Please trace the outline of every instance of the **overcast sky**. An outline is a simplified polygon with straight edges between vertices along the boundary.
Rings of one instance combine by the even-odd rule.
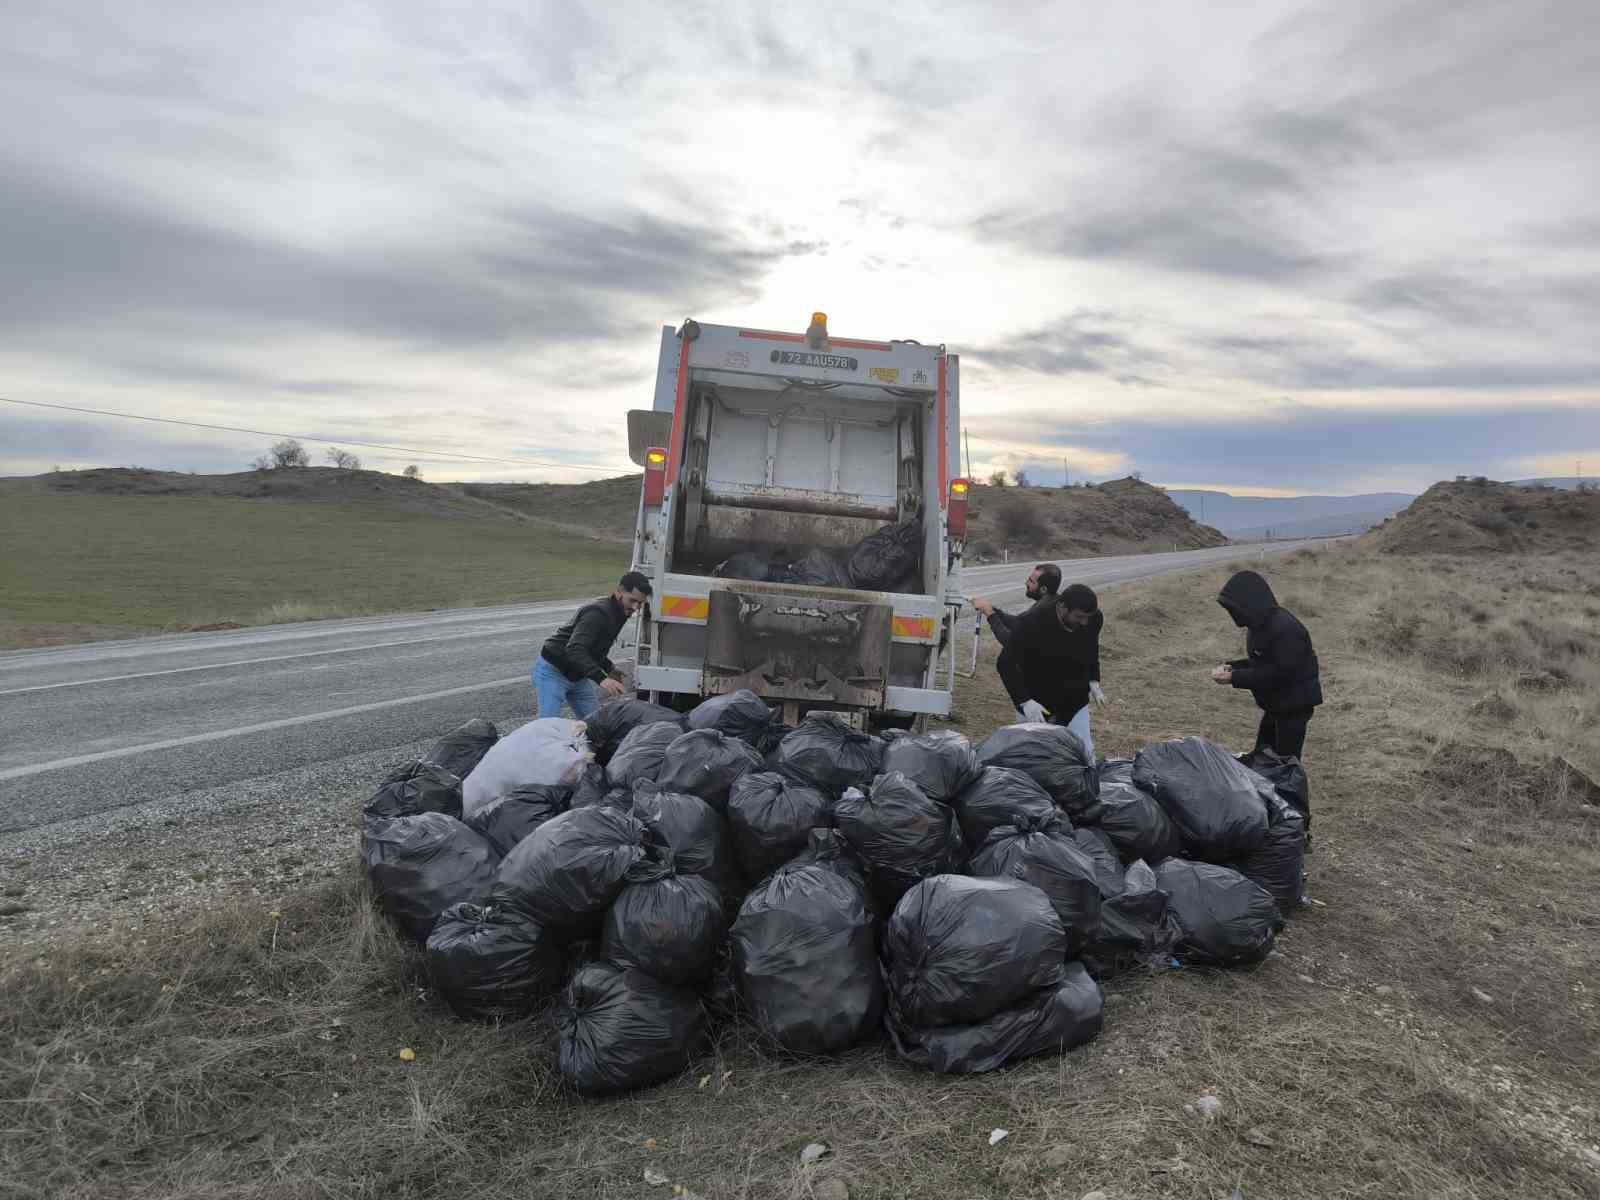
[[[963,356],[963,409],[977,473],[1025,465],[1039,482],[1140,471],[1151,482],[1255,492],[1414,490],[1461,472],[1508,477],[1600,471],[1600,6],[1563,2],[1002,4],[770,5],[493,3],[0,3],[0,396],[519,461],[519,466],[358,449],[367,465],[393,470],[416,460],[429,478],[586,479],[602,473],[532,463],[629,470],[623,413],[648,404],[660,326],[685,318],[800,330],[820,307],[837,335],[944,342]],[[0,475],[97,464],[241,470],[273,439],[0,404]]]

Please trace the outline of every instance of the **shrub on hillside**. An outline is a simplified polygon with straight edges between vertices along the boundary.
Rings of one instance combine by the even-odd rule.
[[[1002,505],[995,516],[995,525],[1005,541],[1019,547],[1043,546],[1051,537],[1052,531],[1035,503],[1019,498]]]

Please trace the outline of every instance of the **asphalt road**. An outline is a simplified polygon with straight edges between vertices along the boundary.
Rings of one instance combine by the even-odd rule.
[[[475,716],[514,722],[531,715],[532,695],[528,672],[540,641],[570,616],[580,601],[474,609],[169,636],[0,654],[0,833],[20,831],[244,780],[254,780],[429,738]],[[1213,563],[1287,552],[1303,542],[1062,562],[1066,580],[1099,587]],[[1031,561],[966,569],[966,593],[1003,602],[1019,599]]]

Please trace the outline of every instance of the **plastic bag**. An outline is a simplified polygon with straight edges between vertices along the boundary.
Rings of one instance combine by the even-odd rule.
[[[811,551],[800,560],[791,565],[787,574],[790,582],[802,586],[847,589],[852,587],[848,569],[844,561],[834,553],[819,548]]]
[[[870,794],[852,788],[834,805],[834,823],[856,854],[867,864],[871,886],[887,911],[909,888],[923,879],[949,871],[959,864],[960,841],[954,825],[954,809],[931,799],[901,773],[881,775],[872,783]]]
[[[1260,747],[1238,757],[1240,762],[1273,784],[1278,794],[1303,816],[1306,830],[1310,831],[1311,823],[1308,776],[1300,760],[1292,756],[1281,756],[1269,747]]]
[[[737,858],[747,878],[757,881],[791,859],[807,846],[813,828],[828,824],[831,800],[816,788],[792,780],[778,772],[759,772],[743,775],[732,787],[727,812]]]
[[[630,793],[640,781],[655,781],[660,774],[667,749],[682,733],[681,727],[671,723],[659,722],[637,726],[623,738],[606,767],[608,781],[612,788],[619,787]]]
[[[594,753],[595,761],[603,766],[608,763],[626,736],[641,725],[663,723],[675,725],[680,731],[684,728],[684,716],[669,708],[633,697],[624,697],[608,701],[585,721],[588,741]]]
[[[456,902],[482,903],[488,898],[495,878],[497,857],[485,839],[455,818],[436,811],[390,818],[368,817],[362,823],[361,856],[370,884],[387,915],[418,941],[426,940],[439,914]]]
[[[478,718],[465,723],[441,738],[423,757],[423,761],[430,762],[464,780],[499,739],[497,728],[489,720]]]
[[[628,872],[646,856],[646,826],[629,813],[606,806],[593,806],[566,812],[540,825],[503,860],[493,885],[493,903],[522,910],[540,924],[564,936],[573,936],[593,927],[624,886]]]
[[[603,924],[602,953],[607,958],[622,965],[636,967],[664,983],[686,985],[708,980],[727,927],[720,892],[714,883],[696,874],[679,875],[669,854],[658,860],[645,859],[630,872],[628,881],[608,910]]]
[[[585,1095],[629,1090],[662,1082],[683,1071],[700,1049],[705,1033],[705,1015],[698,997],[691,991],[658,981],[645,973],[603,960],[581,965],[564,990],[556,1018],[559,1070],[567,1083]]]
[[[486,838],[497,855],[503,858],[524,838],[540,825],[568,810],[571,788],[531,785],[513,791],[490,802],[478,810],[466,824]]]
[[[1003,767],[985,767],[974,781],[956,797],[955,807],[962,832],[968,846],[974,850],[981,846],[994,829],[1023,822],[1035,823],[1056,816],[1064,822],[1050,796],[1028,775],[1015,769]],[[1071,831],[1070,823],[1065,823],[1065,831]]]
[[[1074,822],[1091,821],[1095,816],[1097,786],[1094,767],[1081,741],[1064,727],[1052,724],[1027,723],[1008,726],[995,731],[980,747],[978,756],[982,765],[1007,767],[1023,771],[1036,781]]]
[[[1268,807],[1271,822],[1265,839],[1258,849],[1231,864],[1238,871],[1259,885],[1272,895],[1281,914],[1286,916],[1301,903],[1304,887],[1305,820],[1301,813],[1268,784],[1263,797]]]
[[[901,772],[933,800],[953,804],[958,796],[979,777],[982,771],[975,752],[967,738],[958,732],[946,730],[917,736],[901,736],[888,743],[882,759],[882,773]]]
[[[859,869],[833,830],[813,830],[809,848],[794,861],[776,870],[746,896],[732,930],[734,965],[742,999],[759,1030],[785,1050],[818,1055],[840,1051],[876,1034],[883,1010],[883,987],[878,963],[876,925]]]
[[[1092,863],[1096,881],[1103,897],[1110,897],[1120,894],[1124,886],[1125,877],[1123,864],[1114,844],[1106,833],[1097,828],[1087,827],[1074,830],[1071,836],[1076,845]]]
[[[1043,1053],[1061,1053],[1092,1040],[1103,1028],[1103,993],[1079,962],[1065,964],[1059,984],[1034,993],[977,1023],[921,1028],[907,1024],[892,1003],[887,1027],[898,1054],[913,1064],[942,1073],[982,1073]]]
[[[744,774],[761,771],[763,764],[761,755],[745,742],[712,729],[702,729],[683,733],[668,746],[656,779],[664,789],[699,796],[720,813],[726,813],[731,786]]]
[[[730,862],[724,821],[712,807],[696,796],[666,791],[656,784],[641,783],[633,793],[631,810],[635,816],[658,831],[672,852],[678,873],[702,876],[720,885],[728,878]]]
[[[606,768],[596,763],[591,763],[582,770],[573,788],[569,806],[575,809],[603,803],[610,789]]]
[[[737,552],[728,559],[716,565],[712,572],[713,577],[762,582],[770,579],[772,572],[770,561],[758,552],[747,550]]]
[[[565,970],[565,956],[556,941],[524,913],[461,902],[443,910],[429,935],[426,948],[430,975],[443,998],[457,1015],[465,1019],[491,1020],[524,1016],[560,989]]]
[[[455,818],[461,818],[463,805],[461,780],[454,774],[424,759],[396,767],[363,806],[363,815],[370,817],[391,817],[415,815],[425,812],[439,812]]]
[[[775,761],[777,769],[792,777],[811,784],[835,797],[851,787],[865,788],[881,771],[884,746],[879,740],[851,728],[833,714],[819,712],[808,715],[795,730],[784,737],[777,747]]]
[[[465,815],[469,816],[488,802],[516,788],[533,784],[572,786],[593,757],[585,736],[583,722],[558,718],[546,718],[528,722],[495,743],[466,778],[463,785]]]
[[[1182,931],[1170,910],[1170,895],[1160,885],[1152,868],[1142,860],[1136,860],[1126,871],[1122,889],[1117,895],[1104,899],[1102,907],[1102,932],[1086,956],[1100,974],[1107,975],[1135,965],[1152,967],[1168,965]]]
[[[1261,846],[1268,828],[1266,808],[1256,788],[1255,774],[1214,743],[1199,737],[1185,737],[1145,747],[1135,756],[1133,778],[1136,786],[1155,795],[1177,829],[1186,856],[1221,863],[1249,853]]]
[[[923,547],[923,530],[920,517],[879,528],[858,543],[849,554],[846,567],[851,586],[858,589],[877,591],[893,591],[902,589],[913,580]]]
[[[763,755],[775,747],[782,735],[781,712],[770,707],[748,688],[731,693],[708,698],[689,713],[686,724],[688,730],[712,729],[747,743]]]
[[[1136,786],[1133,781],[1133,759],[1102,760],[1098,768],[1100,809],[1094,825],[1109,837],[1125,860],[1141,859],[1153,864],[1180,853],[1181,848],[1177,832],[1165,811],[1153,795]]]
[[[888,985],[898,1012],[907,1025],[920,1027],[976,1023],[1020,1001],[1037,989],[1059,986],[1066,949],[1066,934],[1049,900],[1039,888],[1021,881],[940,875],[919,883],[905,894],[888,921],[884,937],[884,957]]]
[[[968,870],[975,877],[1016,879],[1037,886],[1046,895],[1061,922],[1067,938],[1067,956],[1072,956],[1100,935],[1102,898],[1094,861],[1067,835],[1062,833],[1055,814],[1039,819],[1021,819],[1016,826],[1002,826],[992,831],[982,848],[974,856]]]
[[[1177,951],[1180,957],[1200,964],[1230,965],[1258,962],[1270,952],[1282,920],[1272,896],[1257,884],[1228,867],[1173,858],[1154,869],[1160,887],[1169,893],[1171,909],[1182,932]]]

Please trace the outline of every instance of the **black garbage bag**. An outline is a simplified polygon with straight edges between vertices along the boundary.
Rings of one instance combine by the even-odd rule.
[[[607,765],[627,735],[642,725],[661,723],[674,725],[681,731],[684,727],[684,716],[672,709],[633,697],[623,697],[608,701],[586,720],[586,737],[595,756],[595,762],[602,766]]]
[[[768,580],[771,573],[771,564],[767,558],[755,551],[745,550],[735,553],[728,559],[716,565],[712,572],[713,577],[763,582]]]
[[[678,873],[669,852],[661,857],[643,860],[630,871],[628,881],[606,913],[602,936],[602,955],[618,964],[636,967],[664,983],[687,985],[707,982],[727,928],[720,891],[715,883],[698,875]]]
[[[1125,862],[1143,858],[1147,863],[1156,863],[1179,853],[1181,848],[1177,832],[1165,811],[1154,796],[1135,785],[1133,778],[1133,760],[1128,759],[1103,760],[1098,767],[1100,809],[1094,826],[1109,837]]]
[[[565,955],[557,941],[526,915],[512,910],[459,902],[442,911],[427,940],[427,956],[430,975],[443,998],[460,1018],[481,1020],[512,1019],[526,1015],[559,990],[565,974]]]
[[[1269,747],[1261,747],[1238,757],[1241,763],[1273,783],[1278,794],[1301,814],[1307,831],[1311,829],[1311,813],[1309,799],[1309,778],[1298,757],[1281,756]]]
[[[372,888],[387,915],[418,941],[426,940],[439,914],[452,904],[460,902],[483,903],[489,898],[499,860],[486,840],[455,818],[436,811],[395,817],[367,817],[362,822],[361,857]]]
[[[1012,725],[997,730],[979,747],[978,756],[982,765],[1007,767],[1023,771],[1036,781],[1074,822],[1092,821],[1096,814],[1096,778],[1093,764],[1080,740],[1063,726],[1031,723]]]
[[[975,877],[1016,879],[1036,886],[1045,894],[1061,922],[1066,935],[1068,957],[1073,956],[1100,935],[1102,898],[1094,861],[1068,835],[1061,832],[1058,818],[1054,814],[1041,818],[1019,818],[1016,825],[1002,826],[992,831],[969,865],[969,873]]]
[[[632,811],[635,816],[658,831],[672,852],[679,873],[702,876],[719,885],[729,878],[731,865],[725,823],[715,810],[697,796],[667,791],[658,784],[642,783],[635,789],[632,799]]]
[[[395,768],[363,806],[363,815],[369,817],[393,817],[415,815],[425,812],[438,812],[459,819],[463,811],[462,779],[442,767],[424,760],[417,760]]]
[[[1096,880],[1102,896],[1107,898],[1120,894],[1124,884],[1124,867],[1115,845],[1102,830],[1092,827],[1077,828],[1070,834],[1076,846],[1092,861]]]
[[[872,889],[887,912],[914,883],[959,867],[961,843],[954,822],[954,809],[931,799],[904,775],[896,773],[877,776],[868,794],[852,788],[834,806],[833,822],[857,855],[866,863]]]
[[[606,768],[595,762],[583,768],[573,788],[569,803],[569,808],[580,808],[602,803],[610,789]]]
[[[795,730],[783,737],[776,750],[775,768],[794,778],[810,784],[837,797],[850,787],[866,788],[880,772],[885,744],[867,734],[852,729],[836,716],[824,711],[808,715]]]
[[[1161,888],[1154,871],[1142,860],[1136,860],[1126,871],[1122,888],[1117,895],[1104,899],[1102,907],[1102,932],[1085,957],[1092,970],[1103,977],[1137,966],[1152,968],[1169,966],[1181,931],[1175,916],[1170,912],[1170,894]]]
[[[663,1082],[684,1070],[700,1050],[706,1032],[703,1006],[693,991],[661,982],[641,971],[601,960],[580,966],[564,989],[556,1017],[559,1067],[564,1081],[584,1095],[624,1091]]]
[[[745,742],[764,755],[776,746],[783,734],[780,711],[770,707],[748,688],[708,698],[688,714],[686,727],[690,730],[711,729]]]
[[[831,800],[821,791],[776,772],[757,772],[742,776],[732,787],[727,812],[737,858],[747,879],[759,880],[806,848],[813,828],[830,823]]]
[[[1157,798],[1177,829],[1185,855],[1195,859],[1218,862],[1230,861],[1257,849],[1265,838],[1268,824],[1266,808],[1255,786],[1255,775],[1220,747],[1206,739],[1194,736],[1157,743],[1140,750],[1134,760],[1133,783]]]
[[[891,999],[887,1028],[897,1052],[904,1060],[940,1073],[965,1074],[986,1072],[1042,1053],[1061,1053],[1092,1040],[1103,1028],[1103,993],[1080,962],[1068,962],[1063,968],[1060,982],[1054,987],[1042,989],[979,1022],[926,1028],[907,1024]]]
[[[914,575],[921,556],[923,544],[923,528],[919,517],[879,528],[858,543],[850,552],[846,564],[851,587],[864,590],[883,591],[900,590]]]
[[[984,767],[978,777],[955,799],[957,817],[968,847],[974,850],[981,846],[994,829],[1024,822],[1036,822],[1054,817],[1062,822],[1064,831],[1070,832],[1071,826],[1059,812],[1050,796],[1028,775],[1015,769],[1003,767]]]
[[[441,738],[423,757],[422,761],[429,762],[464,780],[499,738],[499,733],[493,723],[486,719],[478,718],[465,723]]]
[[[940,875],[917,884],[904,895],[886,925],[883,954],[888,985],[902,1019],[912,1027],[976,1023],[1024,999],[1037,989],[1059,986],[1066,949],[1066,934],[1049,900],[1038,887],[1016,880]]]
[[[493,903],[518,909],[562,937],[577,937],[594,928],[625,883],[628,872],[648,854],[647,827],[630,813],[602,805],[570,810],[540,825],[502,861],[492,889]]]
[[[669,744],[656,780],[666,790],[699,796],[720,813],[726,813],[731,786],[743,775],[763,770],[762,756],[747,743],[713,729],[699,729],[682,734]]]
[[[1271,822],[1265,839],[1259,848],[1231,864],[1238,871],[1272,894],[1281,915],[1286,916],[1301,904],[1304,891],[1304,867],[1306,824],[1303,815],[1275,790],[1268,786],[1262,796],[1268,807]]]
[[[883,758],[882,773],[900,772],[914,782],[931,799],[949,804],[978,778],[982,771],[975,752],[967,738],[956,731],[944,730],[916,736],[900,736],[887,743]]]
[[[846,562],[835,553],[819,548],[811,551],[798,561],[790,565],[787,574],[788,581],[801,586],[848,589],[852,586]]]
[[[760,1031],[782,1048],[797,1053],[820,1054],[840,1051],[876,1034],[883,1012],[883,987],[878,963],[876,925],[858,866],[832,830],[814,830],[808,851],[762,880],[745,898],[731,933],[736,975],[745,1007]]]
[[[1171,909],[1181,930],[1177,951],[1179,958],[1201,964],[1230,965],[1258,962],[1270,952],[1282,920],[1272,896],[1266,890],[1229,867],[1174,858],[1154,869],[1160,887],[1169,893]]]
[[[682,733],[682,726],[668,722],[656,722],[637,726],[625,735],[606,766],[607,779],[611,787],[630,792],[639,781],[655,781],[661,772],[667,749]]]
[[[572,789],[558,785],[526,785],[498,798],[479,809],[464,823],[485,837],[499,857],[507,855],[521,840],[546,821],[568,810]]]

